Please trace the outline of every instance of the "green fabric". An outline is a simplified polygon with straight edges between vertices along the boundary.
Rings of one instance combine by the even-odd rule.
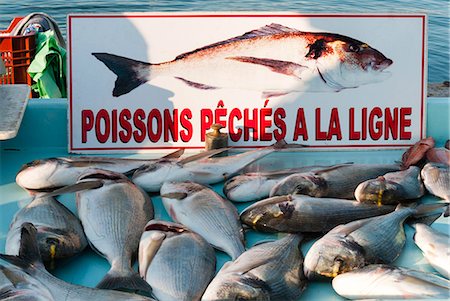
[[[50,30],[44,32],[37,32],[37,46],[35,56],[28,69],[28,73],[35,83],[31,86],[33,90],[39,93],[40,98],[67,98],[66,75],[66,50],[58,45],[54,31]]]

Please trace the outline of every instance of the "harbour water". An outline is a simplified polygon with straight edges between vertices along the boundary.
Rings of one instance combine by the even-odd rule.
[[[66,29],[66,16],[70,13],[110,13],[131,12],[216,11],[273,11],[296,12],[359,13],[363,12],[392,13],[426,13],[428,17],[428,82],[440,82],[449,80],[450,50],[450,19],[449,12],[450,8],[448,0],[424,0],[420,1],[398,0],[369,0],[365,1],[351,0],[323,0],[319,1],[297,0],[230,0],[226,1],[220,0],[139,0],[135,1],[115,0],[95,0],[91,1],[75,0],[70,1],[64,0],[40,0],[28,1],[0,0],[0,28],[4,29],[15,16],[24,16],[32,12],[40,11],[48,14],[54,18],[60,26],[65,35]]]

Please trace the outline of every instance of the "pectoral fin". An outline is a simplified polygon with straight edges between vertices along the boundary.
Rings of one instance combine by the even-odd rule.
[[[309,68],[302,65],[287,61],[276,60],[272,59],[262,58],[248,57],[242,56],[240,57],[230,57],[227,59],[235,60],[240,62],[261,65],[269,68],[271,71],[286,75],[293,76],[300,78],[301,73],[305,70]]]
[[[180,77],[175,77],[178,79],[182,81],[189,86],[191,86],[191,87],[203,90],[210,90],[217,89],[217,87],[211,86],[204,84],[199,83],[191,81],[188,80]]]
[[[147,241],[146,245],[139,246],[139,274],[145,281],[146,279],[147,270],[151,263],[155,255],[158,251],[162,243],[166,237],[165,233],[157,232],[150,237],[150,241]]]

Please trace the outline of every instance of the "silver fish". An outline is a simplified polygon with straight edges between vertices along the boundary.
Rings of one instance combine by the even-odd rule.
[[[306,287],[306,279],[303,274],[302,268],[303,264],[303,257],[299,245],[302,239],[302,235],[294,235],[290,234],[276,241],[260,244],[253,247],[241,255],[233,262],[227,262],[218,273],[209,285],[201,299],[205,301],[220,300],[293,300],[298,298]]]
[[[235,176],[224,183],[223,190],[224,193],[228,199],[234,202],[242,202],[257,201],[268,197],[272,188],[284,178],[294,173],[306,172],[322,168],[319,166],[306,166],[303,167],[264,172],[253,172]]]
[[[432,163],[428,163],[422,168],[421,174],[424,184],[427,190],[432,194],[440,198],[450,201],[450,167],[445,164]]]
[[[304,32],[277,24],[270,24],[242,35],[199,48],[189,52],[181,54],[171,61],[160,63],[147,63],[107,53],[91,53],[118,76],[112,94],[116,97],[128,93],[142,84],[158,77],[168,77],[177,79],[191,87],[206,90],[226,88],[254,90],[263,92],[263,97],[277,96],[295,92],[336,92],[349,88],[355,88],[361,85],[383,81],[391,75],[387,72],[382,72],[394,62],[365,43],[340,34],[317,32]]]
[[[225,252],[234,260],[245,250],[244,243],[244,232],[239,220],[239,216],[236,207],[230,202],[222,197],[212,190],[200,184],[192,182],[166,182],[161,188],[161,195],[165,209],[173,220],[186,226],[203,237],[216,248]]]
[[[278,196],[270,198],[254,203],[242,211],[240,217],[242,222],[256,230],[264,232],[326,232],[338,225],[359,219],[385,214],[394,210],[394,206],[378,206],[371,204],[365,204],[354,201],[338,199],[324,198],[317,198],[300,195],[288,195],[286,196]]]
[[[10,225],[10,228],[6,240],[5,253],[11,255],[18,255],[20,244],[20,235],[22,224],[28,222],[34,224],[37,229],[37,238],[41,255],[44,261],[50,261],[54,259],[69,257],[81,252],[87,245],[87,241],[81,224],[79,220],[73,213],[60,203],[54,197],[44,197],[36,196],[29,204],[17,212]]]
[[[443,204],[432,204],[430,205],[422,205],[416,209],[407,207],[398,206],[396,210],[385,215],[354,221],[344,225],[340,225],[336,227],[312,245],[305,257],[304,271],[306,276],[310,279],[322,276],[329,277],[336,277],[338,274],[345,273],[363,266],[375,263],[391,263],[399,256],[403,248],[406,239],[403,224],[406,219],[412,215],[427,214],[435,217],[441,215],[443,210]]]
[[[99,288],[112,289],[123,288],[131,290],[151,291],[151,287],[132,269],[132,259],[138,248],[140,238],[146,224],[154,215],[153,206],[149,196],[122,174],[104,170],[93,169],[87,171],[80,176],[76,184],[62,188],[47,195],[51,195],[77,191],[76,196],[78,214],[91,247],[101,255],[107,259],[111,266],[110,270],[97,286]]]
[[[342,274],[333,279],[332,284],[336,293],[348,299],[412,299],[431,299],[448,300],[450,297],[450,281],[432,274],[399,267],[378,264],[368,266]]]
[[[4,266],[0,264],[0,300],[7,301],[52,301],[54,300],[50,292],[47,287],[17,267],[12,265]]]
[[[353,199],[356,187],[362,182],[385,174],[386,173],[400,170],[400,166],[395,164],[342,164],[307,173],[294,174],[283,179],[281,182],[274,186],[269,196],[293,194],[295,193],[308,195],[316,197],[327,197],[347,199]]]
[[[418,223],[414,225],[415,231],[414,237],[414,241],[419,248],[421,249],[424,256],[433,267],[435,269],[442,275],[448,279],[450,278],[450,251],[449,247],[450,237],[443,233],[439,232],[427,225],[422,223]]]
[[[284,148],[286,143],[283,139],[273,145],[265,148],[249,151],[232,156],[213,158],[209,158],[228,149],[223,149],[208,151],[177,161],[162,161],[146,165],[136,170],[132,178],[134,183],[147,191],[156,192],[160,190],[163,183],[167,181],[191,181],[203,184],[213,184],[225,180],[234,175],[248,165],[280,148]]]
[[[416,166],[410,166],[408,169],[396,172],[388,173],[375,179],[368,180],[359,184],[355,191],[355,198],[360,202],[366,202],[375,203],[379,205],[384,204],[396,204],[410,200],[417,199],[423,196],[425,191],[420,174],[420,168]]]
[[[95,301],[111,300],[148,301],[155,301],[154,299],[134,294],[110,290],[91,288],[70,284],[55,277],[47,271],[41,261],[36,238],[36,230],[32,224],[27,223],[22,226],[20,251],[18,256],[0,254],[0,259],[10,263],[38,281],[47,288],[54,300],[77,301],[84,301],[88,300]]]
[[[198,301],[214,276],[216,260],[214,249],[199,235],[191,231],[182,225],[165,221],[157,221],[151,220],[146,226],[139,245],[139,268],[141,276],[150,284],[153,289],[153,295],[161,301]]]
[[[124,173],[132,171],[149,162],[157,161],[160,159],[133,159],[105,157],[58,157],[32,161],[24,165],[18,173],[16,177],[16,183],[20,186],[32,192],[39,191],[50,191],[65,186],[74,184],[80,175],[89,169],[96,168],[108,170],[120,173]],[[177,158],[183,154],[184,150],[179,150],[164,157],[164,159]]]

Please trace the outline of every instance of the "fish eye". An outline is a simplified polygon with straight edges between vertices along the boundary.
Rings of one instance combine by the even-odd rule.
[[[350,45],[349,46],[349,50],[352,52],[358,52],[360,51],[360,47],[358,45],[352,44]]]

